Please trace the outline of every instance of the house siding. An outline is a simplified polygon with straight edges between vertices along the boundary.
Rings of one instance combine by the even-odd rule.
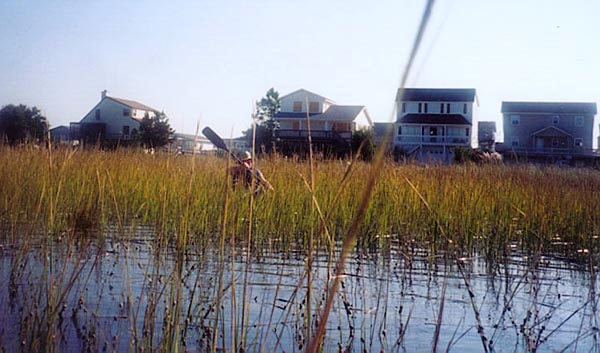
[[[286,112],[294,112],[294,102],[301,102],[301,108],[300,112],[306,113],[308,108],[306,103],[308,99],[309,105],[310,107],[310,102],[318,102],[319,106],[319,110],[313,113],[321,113],[327,110],[333,102],[324,97],[302,89],[284,96],[280,98],[281,111]]]
[[[146,111],[132,108],[122,103],[106,97],[101,100],[87,115],[82,118],[79,125],[90,124],[105,124],[105,132],[107,138],[120,138],[123,134],[123,128],[128,125],[129,129],[129,135],[133,133],[133,130],[139,129],[140,121],[145,115],[147,112],[150,117],[154,117],[155,113],[152,111]],[[126,116],[123,113],[124,109],[128,109],[130,115]],[[97,111],[101,111],[98,119],[97,117]]]
[[[475,89],[406,89],[398,91],[396,103],[396,118],[394,137],[394,147],[421,161],[433,161],[450,162],[453,158],[453,150],[457,147],[477,148],[478,144],[478,133],[477,112],[474,105],[475,95]],[[420,121],[416,123],[409,118],[411,122],[401,121],[410,114],[411,118],[418,114],[429,115],[431,120]],[[456,123],[456,116],[465,123],[463,124]],[[444,122],[446,117],[448,121]]]
[[[552,127],[563,131],[569,134],[567,146],[550,146],[553,147],[559,147],[563,149],[582,150],[591,150],[593,147],[593,126],[595,113],[584,111],[579,112],[575,111],[547,111],[547,106],[544,102],[532,103],[527,103],[534,106],[538,104],[540,112],[533,112],[529,111],[525,112],[511,109],[511,102],[503,102],[503,124],[506,148],[510,150],[519,149],[526,151],[537,151],[544,148],[548,148],[548,146],[542,146],[536,139],[533,134],[543,129]],[[583,122],[582,126],[577,126],[577,117],[583,117]],[[583,146],[575,146],[575,139],[581,139]],[[513,124],[513,116],[519,116],[519,124]],[[518,145],[514,145],[511,141],[518,141]]]

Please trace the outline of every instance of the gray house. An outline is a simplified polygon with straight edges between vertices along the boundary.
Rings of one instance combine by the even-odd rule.
[[[413,88],[411,89],[399,89],[396,98],[397,118],[395,125],[394,149],[396,153],[421,161],[435,161],[447,163],[453,160],[455,147],[477,148],[478,142],[476,108],[476,89],[421,89]]]
[[[597,112],[596,103],[562,102],[503,102],[501,110],[503,115],[505,154],[520,157],[526,156],[531,159],[553,161],[565,160],[572,165],[571,161],[584,159],[595,154],[593,150],[593,130],[594,118]]]

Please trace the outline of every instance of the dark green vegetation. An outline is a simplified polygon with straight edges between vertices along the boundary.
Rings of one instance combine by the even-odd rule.
[[[139,128],[135,135],[135,139],[138,143],[147,148],[156,148],[164,146],[173,140],[174,131],[169,124],[168,119],[164,113],[155,112],[157,114],[153,117],[149,117],[147,113],[141,121]]]
[[[31,108],[22,104],[18,105],[14,105],[10,104],[5,106],[0,109],[0,143],[6,143],[13,145],[27,141],[32,142],[37,142],[45,139],[47,131],[47,123],[46,118],[42,115],[40,110],[35,107]]]

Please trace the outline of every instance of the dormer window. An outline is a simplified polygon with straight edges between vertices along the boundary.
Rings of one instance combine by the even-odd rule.
[[[127,117],[131,115],[131,110],[128,108],[124,108],[123,111],[123,116],[127,116]]]
[[[319,111],[319,102],[310,102],[309,105],[309,112],[314,113],[318,113]]]

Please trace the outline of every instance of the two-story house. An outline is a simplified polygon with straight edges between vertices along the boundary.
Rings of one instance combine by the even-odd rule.
[[[557,160],[563,158],[567,160],[593,154],[593,131],[594,119],[597,112],[596,103],[566,102],[503,102],[501,110],[503,118],[505,153],[511,156],[526,156],[531,159]]]
[[[396,114],[394,146],[395,153],[421,161],[436,161],[446,163],[451,162],[454,157],[454,149],[458,147],[476,148],[478,144],[477,124],[475,107],[476,95],[476,89],[445,89],[423,88],[407,88],[398,90],[396,98]]]
[[[107,96],[107,90],[101,91],[101,100],[77,123],[70,123],[70,133],[73,138],[94,142],[98,140],[113,140],[126,141],[132,138],[134,130],[138,130],[141,120],[146,116],[155,117],[157,110],[138,102],[125,99]]]
[[[280,127],[276,130],[276,137],[285,144],[291,145],[296,144],[306,146],[309,132],[314,145],[323,147],[332,146],[349,149],[353,132],[366,127],[371,128],[373,124],[365,106],[351,105],[337,105],[334,101],[304,89],[300,89],[280,98],[280,111],[274,116]]]

